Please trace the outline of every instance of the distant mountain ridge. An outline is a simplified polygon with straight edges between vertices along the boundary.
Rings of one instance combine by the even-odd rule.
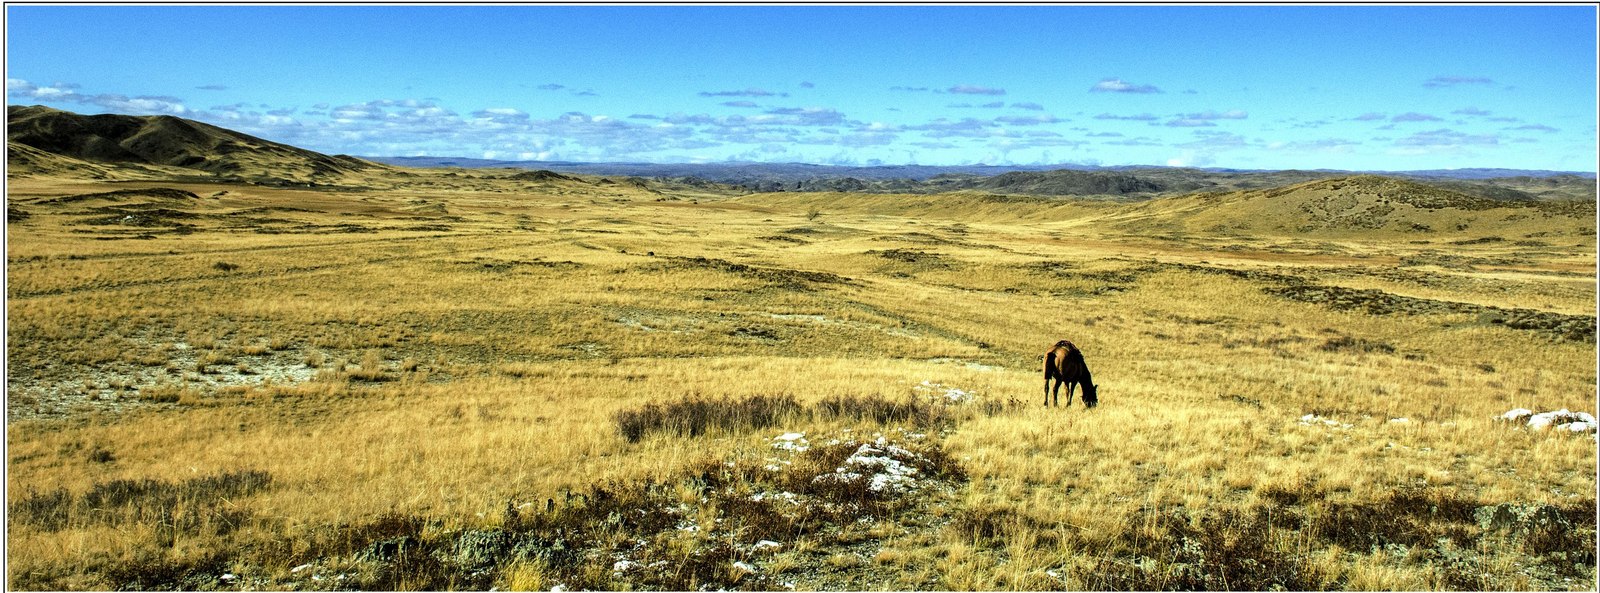
[[[41,106],[8,106],[7,144],[24,146],[53,155],[84,162],[140,166],[172,167],[232,180],[279,183],[337,180],[344,175],[386,166],[343,155],[330,156],[192,120],[169,116],[83,115]],[[39,155],[27,154],[40,169],[47,174],[49,166]]]
[[[862,167],[789,163],[758,163],[748,162],[665,164],[643,163],[587,163],[563,161],[518,161],[424,156],[420,157],[364,157],[375,162],[410,167],[441,167],[539,169],[573,174],[618,175],[691,182],[700,181],[732,185],[753,192],[796,192],[935,193],[966,191],[1045,196],[1090,196],[1137,198],[1186,193],[1258,189],[1316,180],[1367,174],[1409,179],[1485,198],[1501,200],[1594,199],[1596,174],[1583,172],[1506,169],[1478,169],[1371,172],[1331,170],[1256,170],[1146,166],[1030,165],[1004,166],[975,165],[953,166],[903,165]]]
[[[968,175],[991,176],[1020,171],[1108,171],[1132,173],[1181,170],[1218,174],[1281,173],[1291,171],[1324,177],[1370,174],[1389,176],[1473,180],[1513,177],[1538,178],[1568,176],[1597,179],[1596,172],[1482,168],[1397,171],[1356,171],[1331,169],[1291,170],[1174,167],[1148,165],[1101,166],[1074,164],[1031,165],[884,165],[862,166],[797,163],[729,162],[697,163],[651,163],[499,160],[462,157],[404,156],[362,156],[364,160],[391,165],[429,168],[436,167],[540,169],[601,175],[629,175],[649,177],[697,176],[711,181],[734,182],[741,176],[757,176],[794,181],[823,177],[852,177],[860,179],[901,179],[926,180],[942,175]]]

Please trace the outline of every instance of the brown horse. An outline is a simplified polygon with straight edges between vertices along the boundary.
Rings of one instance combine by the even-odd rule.
[[[1070,406],[1075,388],[1080,383],[1083,387],[1083,400],[1086,407],[1093,407],[1097,405],[1097,386],[1092,382],[1092,378],[1080,350],[1068,340],[1062,340],[1043,355],[1045,382],[1045,407],[1050,406],[1053,395],[1059,407],[1059,390],[1064,382],[1068,387],[1068,398],[1067,405]],[[1051,387],[1052,378],[1056,381],[1053,394]]]

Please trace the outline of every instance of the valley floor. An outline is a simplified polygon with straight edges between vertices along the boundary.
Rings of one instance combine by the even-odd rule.
[[[1540,430],[1501,417],[1513,410],[1595,412],[1594,228],[1487,239],[1474,231],[1302,235],[1176,232],[1139,206],[968,197],[800,194],[728,197],[584,180],[541,184],[436,176],[415,189],[319,190],[194,183],[12,180],[7,201],[7,587],[17,589],[1008,589],[1594,590],[1596,437],[1566,425]],[[1040,354],[1061,338],[1080,346],[1099,386],[1099,407],[1041,405]]]

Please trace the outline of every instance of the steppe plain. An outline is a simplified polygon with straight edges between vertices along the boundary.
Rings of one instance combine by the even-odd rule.
[[[1595,433],[1533,429],[1501,419],[1510,409],[1594,411],[1594,202],[1493,203],[1394,178],[1356,176],[1251,190],[1124,201],[987,194],[755,193],[667,181],[491,169],[370,168],[315,187],[218,183],[155,168],[97,179],[18,164],[7,188],[7,565],[10,589],[655,589],[992,590],[1119,589],[1592,590],[1595,586]],[[1060,338],[1080,346],[1100,388],[1099,407],[1043,407],[1039,354]]]

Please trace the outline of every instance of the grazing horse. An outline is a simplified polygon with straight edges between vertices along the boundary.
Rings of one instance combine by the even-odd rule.
[[[1070,406],[1075,388],[1080,383],[1083,387],[1083,399],[1085,406],[1091,408],[1097,405],[1097,386],[1092,382],[1092,378],[1080,350],[1068,340],[1060,340],[1044,354],[1045,396],[1045,406],[1049,407],[1053,395],[1059,407],[1059,390],[1064,382],[1068,387],[1068,398],[1067,405]],[[1051,388],[1052,378],[1056,381],[1053,394]]]

